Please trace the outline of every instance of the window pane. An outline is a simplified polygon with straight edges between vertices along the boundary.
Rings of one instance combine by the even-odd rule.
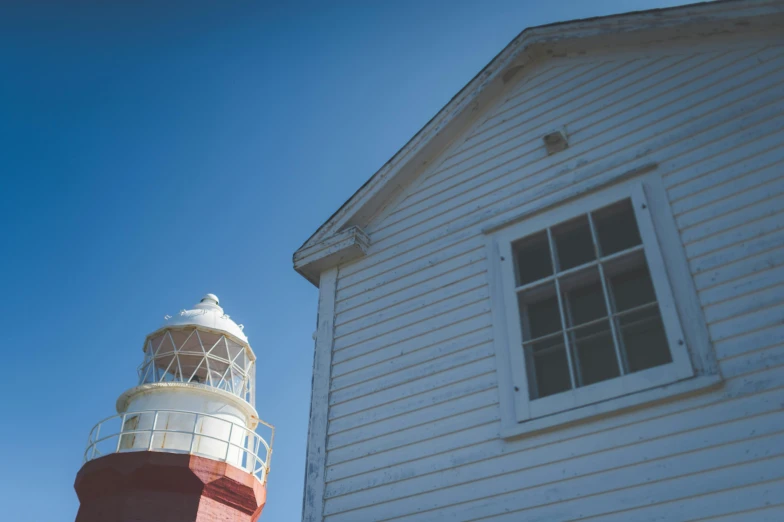
[[[599,210],[592,214],[596,228],[600,247],[603,257],[632,247],[641,244],[641,240],[631,202],[629,199]]]
[[[621,334],[626,353],[627,360],[630,372],[635,372],[672,362],[672,360],[658,306],[654,306],[622,315],[619,319]]]
[[[567,359],[562,337],[555,336],[545,340],[533,343],[528,347],[530,354],[529,360],[533,361],[534,371],[529,378],[532,397],[541,398],[557,393],[569,390],[571,386]]]
[[[557,227],[553,228],[553,232],[559,263],[559,270],[566,270],[591,261],[595,259],[595,255],[591,233],[587,216],[582,216]]]
[[[516,242],[512,246],[517,274],[517,284],[521,285],[542,279],[553,274],[549,245],[546,232],[543,231]]]
[[[626,271],[610,277],[610,283],[615,302],[616,312],[619,312],[656,301],[656,296],[650,276],[647,265],[644,260],[641,260],[641,266],[631,267]]]
[[[592,267],[566,277],[561,282],[561,287],[564,291],[564,300],[567,316],[567,322],[568,326],[574,326],[609,316],[600,279],[598,268]]]
[[[559,309],[557,299],[555,295],[555,289],[553,284],[549,284],[545,290],[548,295],[544,296],[539,295],[537,301],[532,301],[532,296],[525,293],[518,294],[518,298],[521,317],[523,336],[526,341],[535,339],[561,330],[561,322]]]
[[[575,356],[575,365],[579,368],[582,386],[588,385],[620,376],[609,320],[576,329],[571,338],[575,346],[574,350]]]

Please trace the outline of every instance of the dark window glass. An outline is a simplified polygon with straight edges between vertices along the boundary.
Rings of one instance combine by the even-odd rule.
[[[575,362],[580,371],[580,384],[584,386],[620,376],[609,321],[602,321],[594,324],[576,329],[573,334],[570,343],[574,344]]]
[[[642,260],[642,266],[633,267],[625,272],[611,276],[610,282],[615,301],[616,310],[620,312],[649,303],[656,301],[655,293],[648,269],[647,264]]]
[[[560,270],[566,270],[583,264],[592,261],[596,258],[594,250],[590,227],[587,216],[582,216],[552,229],[556,246],[557,256]]]
[[[653,306],[623,315],[619,319],[621,335],[626,352],[627,361],[630,372],[636,372],[672,362],[672,360],[658,306]]]
[[[562,337],[555,336],[552,338],[533,343],[530,347],[534,370],[531,389],[532,396],[541,398],[571,389],[568,363]]]
[[[597,268],[593,267],[588,270],[581,271],[563,282],[561,288],[564,288],[564,300],[567,310],[567,325],[575,326],[608,316],[604,295]]]
[[[523,332],[525,340],[531,340],[562,330],[561,325],[560,314],[557,299],[553,290],[552,295],[535,302],[526,302],[524,296],[520,295],[519,298],[521,314],[523,315]]]
[[[553,274],[552,264],[548,238],[546,232],[541,232],[528,237],[514,243],[512,248],[517,269],[517,285],[523,285],[541,279],[545,278]]]
[[[605,256],[642,244],[632,205],[628,199],[597,211],[592,214],[598,237],[598,240],[602,255]]]

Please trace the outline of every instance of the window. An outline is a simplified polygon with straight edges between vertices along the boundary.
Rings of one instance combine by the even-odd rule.
[[[531,429],[545,427],[613,410],[678,391],[678,387],[646,395],[642,393],[693,378],[697,373],[691,361],[690,344],[702,344],[699,334],[691,336],[694,342],[687,342],[666,266],[675,267],[681,278],[690,276],[684,259],[672,254],[666,261],[656,235],[668,231],[678,241],[674,225],[666,226],[668,216],[659,216],[658,228],[641,182],[612,187],[546,210],[492,232],[488,242],[495,281],[491,287],[499,369],[508,372],[508,379],[498,379],[501,387],[505,380],[512,419],[504,419],[504,426],[531,424]],[[510,432],[530,431],[524,426]]]
[[[527,363],[530,398],[539,398],[614,378],[672,362],[663,324],[630,197],[619,202],[586,214],[514,242],[512,250],[518,285],[516,289],[523,339],[522,346]]]

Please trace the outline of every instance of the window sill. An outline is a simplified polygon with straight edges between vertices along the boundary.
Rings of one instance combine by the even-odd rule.
[[[618,397],[597,403],[509,425],[502,424],[501,431],[501,437],[505,439],[527,435],[572,423],[592,419],[596,417],[612,414],[644,404],[663,400],[707,390],[718,386],[722,381],[721,375],[714,374],[695,377],[675,382],[671,384]]]

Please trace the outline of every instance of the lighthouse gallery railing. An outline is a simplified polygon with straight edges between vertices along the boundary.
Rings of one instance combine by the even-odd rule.
[[[274,426],[260,420],[258,425],[268,427],[270,434],[269,443],[258,433],[223,417],[184,410],[146,410],[119,414],[105,418],[94,426],[90,433],[87,446],[84,453],[84,463],[108,454],[138,451],[151,451],[192,454],[228,463],[245,470],[254,475],[264,485],[269,472],[274,436]],[[190,429],[181,429],[183,416],[194,419]],[[176,428],[169,428],[171,416],[176,416],[181,421]],[[223,427],[219,431],[225,433],[228,427],[228,436],[214,435],[216,424]],[[140,420],[146,418],[150,427],[139,427]],[[212,426],[212,435],[203,428],[207,422]],[[167,422],[162,428],[161,421],[164,416]],[[205,442],[212,447],[203,449]],[[167,445],[166,436],[171,440]]]

